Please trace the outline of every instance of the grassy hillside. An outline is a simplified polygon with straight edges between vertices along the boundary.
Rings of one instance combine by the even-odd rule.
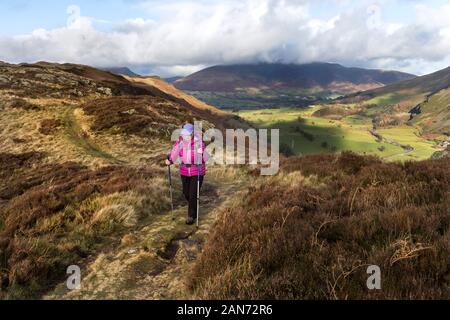
[[[420,106],[421,114],[415,117],[413,122],[422,128],[424,135],[443,134],[448,137],[450,137],[450,89],[443,89],[432,95],[423,103]]]
[[[385,163],[376,158],[358,156],[350,152],[339,155],[320,155],[286,159],[282,166],[282,173],[275,177],[256,180],[247,193],[235,200],[232,207],[222,211],[213,232],[193,270],[190,285],[197,297],[208,299],[448,299],[450,284],[450,162],[446,159],[403,163]],[[381,268],[382,290],[368,290],[366,286],[368,265],[377,265]]]
[[[395,103],[408,99],[412,101],[419,102],[424,101],[426,94],[437,92],[448,87],[450,84],[450,67],[434,73],[408,80],[403,81],[384,87],[371,90],[358,94],[356,96],[379,99],[374,102]]]
[[[383,116],[387,119],[394,120],[399,117],[403,117],[402,123],[408,122],[409,118],[402,116],[414,109],[414,119],[413,123],[422,129],[424,134],[428,137],[442,139],[450,134],[449,110],[450,102],[450,67],[443,70],[424,76],[409,80],[404,81],[381,88],[375,89],[352,95],[340,100],[339,103],[359,104],[367,109],[367,115]]]
[[[222,126],[223,113],[211,107],[207,110],[201,110],[180,97],[172,95],[150,84],[140,85],[115,74],[85,66],[67,64],[63,65],[43,63],[14,65],[0,63],[0,270],[0,298],[39,298],[49,293],[59,284],[64,282],[67,266],[76,264],[86,270],[93,270],[90,276],[95,279],[98,270],[92,267],[106,255],[114,256],[120,252],[136,252],[121,258],[121,264],[128,267],[108,280],[117,280],[117,286],[110,285],[109,297],[118,299],[124,290],[119,279],[126,282],[132,277],[140,277],[142,272],[157,275],[171,263],[173,257],[165,251],[176,238],[188,239],[193,229],[182,224],[185,211],[180,192],[175,192],[175,205],[181,209],[174,213],[175,221],[171,219],[165,168],[161,164],[170,146],[170,134],[186,121],[203,120],[206,127]],[[220,190],[210,179],[205,185],[205,197]],[[97,290],[89,292],[97,298],[105,297],[107,289],[96,286]],[[63,298],[66,293],[62,290],[54,294],[53,298]],[[218,198],[214,205],[221,205]],[[204,211],[205,218],[210,210]]]

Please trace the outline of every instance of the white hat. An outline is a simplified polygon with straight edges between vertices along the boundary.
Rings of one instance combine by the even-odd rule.
[[[194,131],[194,126],[191,124],[185,124],[181,132],[181,135],[185,136],[192,135],[192,134]]]

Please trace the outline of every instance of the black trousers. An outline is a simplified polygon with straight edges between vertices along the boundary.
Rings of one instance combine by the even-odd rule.
[[[188,216],[195,219],[197,216],[197,194],[198,176],[189,177],[183,176],[181,176],[183,188],[183,193],[189,205],[188,214]],[[204,176],[200,176],[200,190],[203,184]]]

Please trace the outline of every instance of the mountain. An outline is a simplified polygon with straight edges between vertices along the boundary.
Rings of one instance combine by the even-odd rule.
[[[371,113],[388,114],[410,113],[412,118],[411,123],[419,125],[423,130],[424,134],[433,134],[450,136],[450,67],[430,74],[383,87],[347,96],[339,101],[351,103],[358,102],[370,106]]]
[[[209,104],[226,109],[253,109],[287,107],[304,107],[321,101],[335,98],[339,96],[380,87],[403,80],[414,78],[414,75],[392,71],[370,70],[358,68],[347,68],[337,64],[326,63],[294,64],[253,64],[218,66],[208,68],[176,81],[174,85],[179,89],[183,90]]]
[[[113,67],[109,68],[106,68],[102,70],[108,71],[121,75],[134,76],[132,77],[139,76],[139,75],[131,70],[127,67]]]
[[[336,92],[349,91],[351,92],[379,87],[415,77],[414,75],[393,71],[372,70],[357,68],[349,68],[336,64],[329,63],[291,64],[252,64],[221,66],[216,66],[205,69],[175,82],[175,86],[180,89],[190,91],[231,91],[254,88],[267,89],[293,88],[330,90]]]
[[[165,78],[163,79],[167,82],[171,84],[175,83],[175,82],[180,80],[184,78],[185,77],[178,76],[174,76],[176,77]]]

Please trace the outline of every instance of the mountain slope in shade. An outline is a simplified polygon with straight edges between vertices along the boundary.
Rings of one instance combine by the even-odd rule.
[[[329,90],[335,92],[353,92],[381,87],[385,85],[408,79],[414,78],[414,75],[393,71],[372,70],[357,68],[347,68],[338,64],[326,63],[314,63],[298,65],[294,64],[267,64],[248,64],[210,67],[175,82],[175,86],[179,89],[190,91],[199,91],[226,92],[238,90],[255,88],[262,89],[273,89],[292,88]]]
[[[134,72],[130,69],[127,67],[109,67],[111,68],[107,68],[103,69],[103,70],[112,72],[116,74],[130,76],[139,76],[138,74]]]
[[[179,80],[183,79],[185,77],[178,76],[174,76],[176,77],[165,78],[164,80],[167,82],[172,84]]]

